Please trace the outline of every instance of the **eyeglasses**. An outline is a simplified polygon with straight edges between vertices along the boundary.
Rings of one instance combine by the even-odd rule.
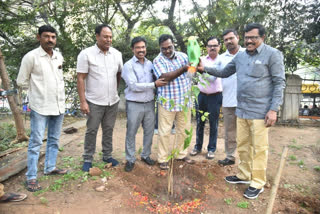
[[[259,36],[247,36],[243,38],[245,39],[243,40],[249,41],[247,40],[255,41],[259,38],[261,37]]]
[[[171,51],[175,48],[173,46],[169,46],[166,48],[162,47],[159,49],[163,52],[166,52],[167,50]]]
[[[219,45],[207,45],[208,48],[215,48],[219,47]]]

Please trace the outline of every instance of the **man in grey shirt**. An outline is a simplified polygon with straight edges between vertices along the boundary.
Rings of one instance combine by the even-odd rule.
[[[156,87],[160,87],[168,83],[161,78],[160,78],[154,82],[152,70],[153,67],[152,62],[145,58],[146,52],[146,40],[142,37],[134,37],[131,42],[131,46],[134,56],[128,61],[125,64],[122,71],[122,76],[127,86],[125,90],[127,121],[127,128],[125,144],[126,160],[125,171],[130,172],[134,168],[135,160],[135,137],[141,123],[143,128],[143,150],[141,154],[141,160],[150,165],[154,165],[155,161],[150,158],[152,141],[155,121],[155,114],[154,91]]]
[[[266,181],[266,171],[268,155],[268,128],[276,123],[277,115],[277,111],[282,103],[283,95],[283,90],[285,86],[285,76],[283,60],[283,56],[280,51],[264,44],[265,30],[262,25],[255,23],[250,23],[245,28],[245,41],[246,51],[238,53],[228,65],[224,69],[219,71],[215,68],[203,67],[201,62],[198,69],[201,72],[205,71],[214,76],[225,78],[237,72],[237,100],[238,104],[236,109],[237,123],[237,148],[240,160],[239,167],[239,173],[234,176],[228,176],[224,179],[230,183],[236,184],[243,183],[250,184],[249,188],[245,191],[244,195],[246,198],[253,199],[257,198],[259,194],[263,192]]]

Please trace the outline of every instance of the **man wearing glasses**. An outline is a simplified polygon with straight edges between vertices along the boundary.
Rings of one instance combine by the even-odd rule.
[[[245,41],[246,51],[238,53],[226,67],[222,71],[215,68],[203,67],[201,63],[197,69],[201,72],[206,71],[212,75],[222,77],[227,77],[237,72],[237,106],[236,110],[237,120],[237,149],[239,154],[240,162],[238,167],[239,173],[234,176],[228,176],[224,179],[229,183],[238,184],[250,184],[249,188],[243,193],[245,197],[251,199],[257,198],[264,190],[264,186],[266,182],[266,171],[268,155],[268,128],[276,123],[277,116],[277,112],[283,100],[283,90],[285,86],[285,76],[283,60],[283,56],[280,51],[265,44],[264,45],[265,33],[265,28],[260,24],[252,23],[245,26]]]
[[[158,161],[160,165],[160,169],[167,170],[169,167],[167,158],[170,154],[170,149],[172,148],[170,140],[171,130],[174,120],[176,127],[176,142],[172,143],[180,151],[176,158],[191,164],[195,162],[187,157],[187,150],[183,150],[185,136],[185,129],[190,129],[191,125],[190,120],[191,114],[190,110],[184,112],[182,108],[185,104],[185,98],[189,98],[186,95],[191,86],[191,81],[186,72],[188,69],[188,59],[187,55],[181,52],[175,51],[172,35],[164,34],[159,37],[160,54],[154,59],[153,66],[154,64],[154,72],[157,79],[161,78],[169,84],[158,88],[158,97],[159,107],[158,111],[159,115],[159,141]],[[190,97],[186,103],[186,104],[189,109],[191,106],[191,99]]]
[[[205,120],[203,122],[201,118],[205,112],[209,112],[209,117],[210,133],[209,140],[207,148],[207,152],[206,159],[213,159],[216,148],[217,139],[218,131],[218,126],[220,109],[222,104],[222,86],[221,79],[207,74],[202,74],[200,78],[198,85],[200,92],[198,96],[197,113],[196,117],[197,119],[196,142],[195,146],[193,150],[189,155],[194,156],[201,152],[203,144]],[[205,66],[213,66],[218,60],[219,53],[220,49],[220,40],[216,37],[211,37],[207,39],[206,47],[207,49],[207,56],[201,57],[201,60]]]

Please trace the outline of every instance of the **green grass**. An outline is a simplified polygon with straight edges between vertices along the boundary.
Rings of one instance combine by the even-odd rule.
[[[291,161],[297,160],[297,157],[294,155],[290,155],[289,158]]]
[[[230,198],[225,198],[224,200],[227,205],[231,205],[232,203],[232,199]]]
[[[16,131],[14,124],[8,123],[1,123],[0,126],[0,152],[3,151],[13,148],[17,148],[26,147],[28,143],[29,142],[24,142],[11,144],[11,142],[15,140],[17,134]],[[26,135],[30,136],[30,129],[26,129]]]
[[[304,166],[304,162],[305,161],[301,160],[298,162],[298,166],[303,167]]]
[[[249,202],[245,201],[241,201],[243,202],[238,202],[237,205],[237,207],[244,209],[248,209],[249,207]]]
[[[211,172],[208,172],[207,176],[209,181],[213,181],[214,180],[214,176],[213,175]]]
[[[320,171],[320,166],[314,166],[314,170],[318,171],[319,173]]]
[[[290,147],[288,148],[299,150],[304,147],[302,146],[304,145],[301,145],[297,144],[297,140],[296,139],[292,139],[291,142],[291,144],[287,146]]]

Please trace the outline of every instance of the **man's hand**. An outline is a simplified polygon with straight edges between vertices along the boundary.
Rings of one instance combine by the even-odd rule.
[[[80,109],[83,114],[89,114],[90,112],[89,106],[87,102],[85,101],[86,102],[81,102],[80,105]]]
[[[168,82],[164,80],[166,79],[163,78],[159,78],[159,79],[155,81],[155,86],[157,87],[161,87],[167,85]]]
[[[204,66],[200,58],[199,59],[199,64],[197,66],[197,70],[199,73],[203,73],[204,71]]]
[[[275,124],[277,117],[277,112],[272,110],[269,110],[265,117],[265,126],[268,127],[273,126]]]

